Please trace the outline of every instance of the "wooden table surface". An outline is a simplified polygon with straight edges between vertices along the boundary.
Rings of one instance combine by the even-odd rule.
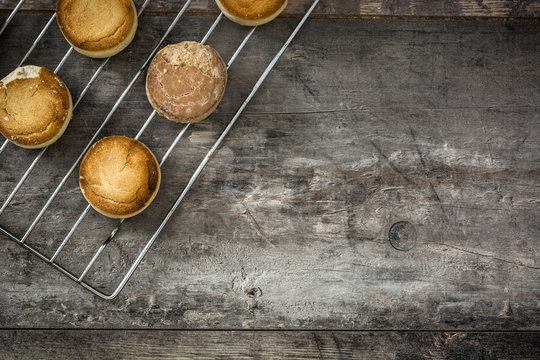
[[[100,300],[7,238],[0,235],[0,358],[224,358],[537,359],[540,352],[540,16],[540,1],[428,1],[322,1],[263,84],[170,221],[124,290],[113,301]],[[257,30],[229,71],[229,82],[222,102],[210,119],[191,127],[162,167],[164,184],[148,211],[126,222],[86,277],[104,292],[112,291],[274,55],[312,1],[291,2],[286,14]],[[0,218],[0,226],[22,236],[183,5],[183,1],[155,0],[141,16],[135,40],[125,51],[112,58],[76,109],[72,123],[61,139],[49,149]],[[0,38],[0,76],[15,68],[53,12],[54,0],[28,0]],[[87,204],[79,191],[77,177],[72,175],[27,242],[51,255]],[[57,260],[78,275],[117,222],[91,211]],[[146,99],[142,75],[99,136],[134,135],[153,110]],[[195,0],[164,43],[202,39],[218,13],[213,1]],[[37,153],[9,144],[0,157],[0,205],[6,199]],[[26,62],[54,69],[69,47],[54,23]],[[73,53],[59,72],[76,99],[101,62]],[[140,138],[161,159],[181,127],[158,116]],[[228,60],[249,30],[223,19],[207,42]],[[389,242],[390,227],[408,222],[400,241]],[[12,9],[17,1],[4,0],[0,9]],[[10,11],[0,10],[1,25]]]

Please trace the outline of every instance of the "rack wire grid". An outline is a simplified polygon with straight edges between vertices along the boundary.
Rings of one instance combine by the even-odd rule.
[[[161,47],[168,36],[193,1],[187,0],[177,14],[165,32],[114,104],[108,114],[71,167],[55,189],[23,235],[17,236],[1,225],[0,232],[84,288],[104,299],[109,300],[113,299],[120,293],[127,283],[190,189],[201,172],[274,66],[301,28],[320,0],[314,0],[285,42],[277,52],[258,79],[250,92],[220,135],[204,157],[197,168],[160,223],[112,293],[106,294],[90,283],[85,281],[85,277],[107,246],[119,231],[124,219],[119,220],[110,234],[102,243],[91,258],[80,275],[76,274],[56,261],[58,256],[72,237],[78,227],[91,209],[90,204],[85,208],[55,251],[52,256],[48,256],[33,246],[27,243],[27,239],[59,193],[61,189],[77,167],[86,152],[96,140],[101,132],[135,83],[143,73],[156,53]],[[2,215],[48,148],[44,147],[37,155],[0,208],[0,216]],[[53,14],[36,38],[18,66],[22,66],[55,20],[56,14]],[[75,109],[104,68],[110,58],[105,58],[101,63],[80,94],[74,104]],[[227,69],[233,63],[257,28],[253,26],[239,45],[227,64]],[[186,124],[180,131],[160,161],[160,167],[165,162],[190,125]],[[8,17],[0,30],[0,36],[25,1],[20,0]],[[148,117],[134,138],[138,140],[156,115],[155,109]],[[223,17],[223,13],[220,13],[210,27],[201,42],[204,44]],[[57,74],[74,50],[71,46],[54,70]],[[151,0],[145,0],[137,12],[137,16],[141,15]],[[10,143],[6,139],[0,147],[0,155]]]

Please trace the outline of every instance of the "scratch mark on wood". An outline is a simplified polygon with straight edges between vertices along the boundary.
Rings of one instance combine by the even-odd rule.
[[[464,252],[470,254],[489,258],[510,264],[525,267],[530,269],[539,270],[540,270],[540,267],[539,267],[528,265],[518,262],[508,260],[493,256],[492,255],[484,254],[470,250],[464,249],[456,246],[443,243],[435,242],[431,242],[432,244],[436,244],[442,246],[443,246],[454,249],[458,251]]]
[[[333,331],[331,334],[331,336],[335,344],[338,351],[338,353],[340,356],[341,357],[343,356],[342,351],[342,347],[340,342],[334,333]]]
[[[384,160],[386,160],[392,169],[395,171],[404,179],[410,184],[412,181],[394,164],[386,155],[382,150],[374,141],[370,140],[369,139],[369,143],[376,149],[380,156],[382,156]]]
[[[241,203],[245,210],[244,214],[248,219],[251,226],[256,233],[268,244],[272,247],[276,247],[275,246],[271,241],[264,233],[262,229],[258,223],[253,216],[246,204],[233,193],[232,193],[237,200]]]
[[[321,343],[320,345],[321,340],[315,332],[313,332],[312,335],[315,342],[316,347],[318,352],[319,358],[320,359],[324,359],[321,349]]]
[[[484,135],[486,138],[485,143],[486,143],[488,148],[488,152],[491,164],[491,167],[494,168],[494,163],[493,159],[491,146],[490,141],[492,139],[488,138],[487,139],[487,134],[484,122],[483,123],[482,117],[480,117],[480,121],[482,126],[482,128]]]
[[[408,126],[409,132],[409,133],[413,141],[413,143],[417,152],[423,169],[426,174],[427,175],[429,171],[428,171],[424,158],[423,154],[419,147],[418,143],[416,139],[415,133],[412,127],[410,125]]]
[[[438,193],[432,183],[430,181],[430,188],[436,200],[439,205],[443,215],[447,223],[449,223],[449,218],[447,214],[443,204],[440,198]]]
[[[419,158],[421,164],[424,171],[425,176],[429,179],[431,171],[428,169],[422,152],[419,147],[413,128],[409,124],[408,129]],[[436,192],[435,188],[433,184],[430,179],[429,182],[430,189],[434,197],[439,205],[444,218],[446,221],[446,223],[449,223],[449,218],[437,191]]]
[[[506,301],[504,307],[500,313],[499,312],[499,316],[504,317],[511,317],[513,314],[512,308],[510,302]]]
[[[488,6],[482,2],[484,1],[482,0],[476,0],[477,5],[483,9],[489,11],[487,12],[491,12],[488,10],[490,10]]]
[[[334,214],[344,212],[348,210],[348,208],[343,208],[345,209],[341,209],[333,211],[328,212],[323,214],[323,216],[333,215]]]
[[[351,265],[356,266],[364,267],[374,269],[379,269],[379,267],[369,265],[365,264],[357,263],[350,263]]]

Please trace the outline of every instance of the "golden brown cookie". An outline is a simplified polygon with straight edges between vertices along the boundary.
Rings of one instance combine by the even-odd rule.
[[[142,143],[132,138],[121,136],[111,136],[102,139],[92,145],[81,162],[79,174],[79,182],[83,195],[93,208],[100,213],[111,218],[128,218],[138,214],[148,207],[155,197],[160,187],[161,177],[160,166],[152,152]]]
[[[257,26],[269,22],[275,18],[284,10],[287,5],[287,0],[216,0],[217,5],[227,18],[241,25],[252,26]]]
[[[69,124],[73,114],[73,108],[72,99],[69,91],[61,79],[53,72],[43,67],[28,65],[16,69],[0,81],[0,133],[13,143],[24,148],[40,148],[50,145],[60,138]]]
[[[226,87],[227,79],[227,68],[219,54],[212,48],[196,42],[187,41],[176,44],[169,45],[159,51],[152,60],[148,70],[146,82],[146,92],[149,101],[158,114],[172,121],[183,123],[196,123],[206,118],[215,110],[222,98]]]
[[[134,37],[138,24],[135,7],[132,0],[58,0],[56,10],[57,23],[66,39],[77,51],[89,57],[102,58],[113,56],[121,51],[130,44]]]

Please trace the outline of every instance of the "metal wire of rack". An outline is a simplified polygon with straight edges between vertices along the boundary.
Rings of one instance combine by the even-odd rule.
[[[295,28],[264,70],[248,95],[194,172],[182,191],[168,211],[166,215],[119,283],[111,294],[106,294],[84,280],[85,277],[103,251],[119,231],[124,219],[119,220],[110,234],[94,254],[80,275],[76,274],[55,261],[90,210],[90,204],[85,208],[51,257],[46,255],[26,242],[27,239],[76,168],[86,152],[95,141],[112,116],[133,86],[142,74],[167,37],[190,5],[193,0],[187,0],[177,14],[163,35],[115,103],[106,117],[76,160],[46,202],[22,237],[17,236],[0,225],[0,232],[69,278],[96,295],[107,300],[112,300],[120,293],[133,274],[192,186],[216,150],[242,113],[247,105],[317,5],[320,0],[314,0]],[[44,147],[37,155],[0,208],[0,217],[46,151],[48,147]],[[110,58],[105,58],[90,79],[74,104],[74,110],[108,62]],[[53,14],[21,61],[18,66],[22,66],[57,16]],[[187,124],[180,131],[165,153],[160,162],[161,167],[191,125]],[[231,66],[257,28],[252,27],[229,60],[227,64],[227,69]],[[134,139],[139,139],[156,115],[155,109],[140,128]],[[204,44],[210,36],[223,17],[221,12],[200,42]],[[9,16],[0,30],[1,34],[25,0],[20,0]],[[72,53],[74,47],[70,47],[53,72],[57,73]],[[140,16],[151,0],[145,0],[138,11],[136,16]],[[10,142],[6,140],[0,147],[0,155]]]

